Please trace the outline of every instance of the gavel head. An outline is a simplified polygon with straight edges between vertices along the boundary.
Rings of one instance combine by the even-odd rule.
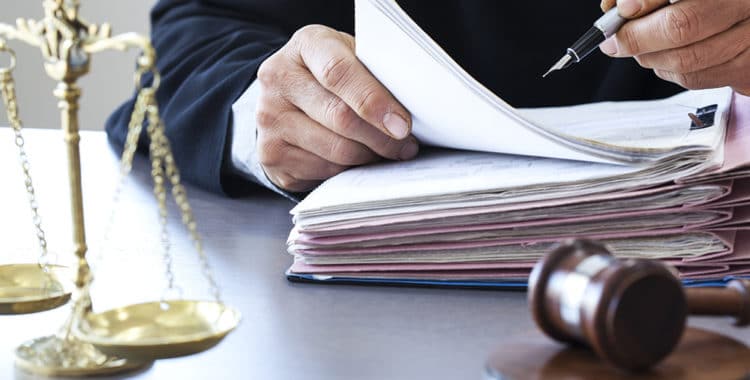
[[[680,282],[671,270],[659,262],[635,259],[617,260],[603,245],[585,240],[576,240],[561,245],[538,263],[530,274],[528,298],[534,320],[544,333],[558,341],[589,346],[601,357],[615,366],[630,370],[643,370],[663,359],[677,345],[685,326],[687,311],[686,297]]]

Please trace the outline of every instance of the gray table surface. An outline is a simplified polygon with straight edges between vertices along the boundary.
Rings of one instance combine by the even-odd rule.
[[[229,199],[189,187],[189,194],[215,275],[222,288],[224,301],[242,311],[243,323],[218,346],[203,353],[187,357],[158,361],[150,368],[123,377],[141,379],[482,379],[487,357],[495,348],[534,332],[523,292],[516,292],[297,284],[288,282],[283,275],[292,259],[285,251],[285,240],[291,227],[290,202],[266,191],[246,199]],[[118,166],[102,132],[91,132],[82,134],[82,154],[89,254],[96,277],[92,292],[96,311],[131,303],[159,299],[165,287],[155,206],[144,161],[136,165],[136,172],[125,183],[114,217],[110,217]],[[33,173],[49,243],[62,262],[70,258],[70,228],[64,150],[60,131],[27,130],[26,135]],[[2,183],[0,201],[0,231],[4,240],[1,263],[35,262],[36,250],[11,131],[2,127],[0,137],[0,176]],[[21,316],[0,316],[0,378],[36,378],[14,368],[13,350],[20,342],[56,331],[69,311],[66,307],[47,312]],[[186,298],[206,298],[207,286],[178,218],[173,214],[169,222],[175,258],[175,274]],[[733,329],[727,319],[692,318],[689,324],[713,329],[750,343],[750,330]],[[105,239],[107,221],[113,226]]]

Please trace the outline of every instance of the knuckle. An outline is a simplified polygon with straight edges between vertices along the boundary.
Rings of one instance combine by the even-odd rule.
[[[368,115],[375,114],[378,109],[384,108],[384,106],[388,101],[386,97],[378,88],[372,86],[359,92],[354,102],[353,106],[357,114],[362,115]]]
[[[648,55],[636,55],[638,56],[634,56],[634,58],[639,65],[644,68],[654,68],[652,58]]]
[[[317,24],[311,24],[302,27],[296,31],[292,37],[292,39],[299,39],[306,40],[309,38],[314,38],[322,34],[330,31],[330,28],[323,25]]]
[[[661,78],[668,81],[675,83],[685,88],[690,90],[699,89],[705,88],[705,79],[701,75],[697,75],[689,73],[679,73],[659,70],[655,70],[656,74]]]
[[[280,175],[276,176],[276,184],[280,187],[287,190],[295,191],[299,185],[299,181],[294,178],[290,176],[285,174]]]
[[[640,46],[638,34],[634,28],[625,27],[620,30],[617,34],[617,38],[619,54],[624,55],[636,55],[642,51]]]
[[[696,70],[700,68],[701,63],[703,59],[700,54],[697,53],[696,49],[690,48],[685,49],[677,50],[675,59],[673,61],[675,65],[675,71],[679,73],[688,73]]]
[[[678,83],[685,88],[692,90],[705,88],[703,77],[700,75],[695,75],[688,73],[676,73],[677,80],[677,84]]]
[[[325,111],[326,118],[336,130],[345,135],[353,128],[354,115],[353,112],[345,102],[340,97],[333,96],[327,104]]]
[[[324,87],[335,89],[341,88],[351,75],[355,63],[348,56],[332,56],[326,63],[322,71],[322,80]]]
[[[271,63],[273,56],[271,56],[261,63],[258,69],[257,74],[257,78],[260,83],[264,85],[268,85],[269,83],[273,81],[273,63]]]
[[[260,148],[258,152],[258,158],[260,163],[265,167],[273,167],[278,165],[283,162],[284,152],[284,143],[279,139],[275,139],[265,140],[260,141]]]
[[[654,69],[653,71],[657,77],[663,80],[676,83],[670,72],[664,70],[658,69]]]
[[[256,120],[256,123],[259,128],[269,129],[274,127],[278,124],[281,117],[281,113],[275,110],[270,107],[266,106],[261,102],[256,110],[255,116]]]
[[[682,7],[676,6],[670,6],[665,8],[663,22],[665,35],[670,42],[680,46],[690,41],[692,34],[698,30],[700,17],[695,10],[686,6]]]
[[[344,32],[338,32],[338,36],[343,43],[347,46],[354,52],[356,44],[354,36],[348,33]]]
[[[285,83],[285,79],[288,74],[286,70],[280,68],[281,64],[277,55],[273,55],[263,62],[262,62],[257,71],[257,79],[263,86],[268,88],[273,87],[281,83]]]

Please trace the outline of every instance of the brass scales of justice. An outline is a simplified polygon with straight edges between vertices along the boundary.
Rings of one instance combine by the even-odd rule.
[[[14,132],[39,251],[37,263],[0,265],[0,314],[20,314],[46,311],[72,302],[71,312],[57,334],[33,339],[16,348],[16,365],[23,370],[46,376],[82,376],[106,374],[143,368],[157,359],[193,354],[213,347],[239,324],[240,313],[224,304],[202,247],[201,239],[165,133],[155,96],[159,83],[155,51],[147,38],[134,33],[111,36],[111,26],[90,24],[79,18],[79,0],[43,0],[44,17],[38,21],[18,18],[15,26],[0,23],[0,57],[5,63],[0,63],[0,86],[9,121]],[[138,92],[119,166],[120,181],[115,192],[116,202],[124,179],[130,172],[139,138],[144,127],[149,138],[149,151],[162,240],[169,289],[174,286],[168,247],[167,222],[167,200],[169,187],[200,261],[203,274],[211,290],[212,300],[163,299],[94,313],[89,290],[93,278],[86,256],[87,246],[85,237],[79,144],[78,103],[81,92],[75,82],[89,71],[91,55],[100,51],[140,49],[135,79]],[[28,158],[25,150],[12,73],[16,65],[15,55],[6,40],[17,40],[41,49],[47,74],[59,83],[52,93],[59,101],[62,128],[67,151],[73,239],[77,268],[67,268],[50,262]],[[154,75],[150,84],[144,84],[143,76],[148,73]]]

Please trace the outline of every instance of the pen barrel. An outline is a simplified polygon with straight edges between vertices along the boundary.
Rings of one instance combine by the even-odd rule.
[[[690,288],[686,289],[686,295],[689,313],[693,315],[732,316],[736,318],[736,324],[739,326],[747,325],[750,321],[750,285],[750,281],[746,280],[733,280],[724,288]]]
[[[607,12],[595,22],[593,26],[568,49],[568,53],[573,56],[576,62],[579,62],[594,51],[598,46],[608,38],[616,33],[627,20],[619,15],[616,7]]]
[[[614,7],[607,12],[594,23],[594,27],[598,29],[603,35],[605,39],[615,34],[622,26],[627,20],[619,15],[617,7]]]
[[[605,39],[605,38],[601,31],[595,27],[592,27],[571,46],[568,50],[568,54],[572,56],[575,62],[579,62],[594,51]]]

